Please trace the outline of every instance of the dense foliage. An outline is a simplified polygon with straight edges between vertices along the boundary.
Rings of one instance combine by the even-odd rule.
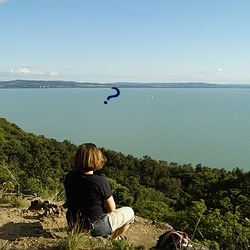
[[[26,133],[14,124],[9,123],[4,119],[0,119],[0,165],[2,167],[0,176],[0,184],[4,184],[6,189],[8,189],[10,185],[9,183],[13,182],[11,175],[3,167],[6,166],[19,182],[21,191],[24,193],[34,194],[35,193],[39,195],[45,192],[55,192],[55,190],[61,191],[63,187],[62,184],[64,175],[71,166],[72,157],[76,148],[76,146],[68,141],[59,142],[53,139],[48,139],[43,136],[37,136],[30,133]]]
[[[147,156],[139,159],[130,155],[125,156],[124,154],[102,148],[107,160],[106,166],[98,173],[107,177],[112,187],[115,199],[119,206],[128,205],[133,207],[137,215],[155,220],[167,222],[176,229],[186,231],[196,240],[207,244],[213,249],[249,249],[250,241],[250,173],[237,168],[230,171],[202,166],[200,164],[194,167],[190,164],[184,165],[162,161],[157,161]],[[53,192],[59,194],[63,192],[63,180],[66,173],[71,167],[72,158],[76,149],[75,145],[66,140],[62,142],[25,132],[15,125],[8,122],[4,119],[0,119],[0,191],[9,191],[19,187],[22,193],[34,194],[40,195]]]

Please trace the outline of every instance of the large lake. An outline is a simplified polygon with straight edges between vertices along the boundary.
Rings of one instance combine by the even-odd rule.
[[[66,139],[77,145],[86,142],[95,142],[98,146],[136,156],[140,158],[147,155],[157,160],[165,160],[169,162],[176,162],[181,164],[190,163],[194,166],[199,163],[211,167],[231,169],[238,167],[250,171],[250,90],[244,89],[156,89],[152,88],[146,89],[126,89],[120,88],[120,96],[109,100],[107,105],[103,104],[108,96],[116,94],[115,89],[86,88],[75,89],[0,89],[0,116],[16,124],[24,130],[38,135],[42,135],[62,141]]]

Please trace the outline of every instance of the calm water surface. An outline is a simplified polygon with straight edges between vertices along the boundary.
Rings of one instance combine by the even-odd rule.
[[[24,130],[38,135],[42,134],[50,138],[54,138],[60,141],[67,139],[78,145],[84,142],[93,142],[100,146],[127,154],[131,154],[137,157],[148,155],[157,160],[165,160],[169,162],[186,163],[192,163],[194,166],[199,163],[210,167],[225,168],[229,170],[237,166],[250,171],[250,157],[249,153],[250,143],[250,90],[234,89],[126,89],[120,88],[120,96],[109,100],[107,105],[103,104],[107,97],[116,93],[113,89],[101,89],[12,89],[0,90],[0,116],[5,118],[9,121],[15,123]]]

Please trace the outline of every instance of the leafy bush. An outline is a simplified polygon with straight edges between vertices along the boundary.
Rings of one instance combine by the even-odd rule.
[[[113,195],[115,200],[119,206],[125,206],[132,205],[132,204],[134,200],[133,196],[131,196],[131,195],[128,188],[116,182],[117,181],[110,178],[107,178],[108,181],[111,187]]]
[[[135,213],[141,216],[142,217],[147,218],[152,220],[161,221],[166,221],[167,216],[170,214],[172,214],[173,210],[165,203],[163,202],[143,201],[141,202],[137,202],[134,206]]]

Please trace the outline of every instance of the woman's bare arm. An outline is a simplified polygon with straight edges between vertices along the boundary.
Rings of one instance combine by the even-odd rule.
[[[104,200],[105,205],[107,209],[108,214],[109,213],[115,211],[116,207],[116,206],[113,196],[110,196],[108,199]]]

